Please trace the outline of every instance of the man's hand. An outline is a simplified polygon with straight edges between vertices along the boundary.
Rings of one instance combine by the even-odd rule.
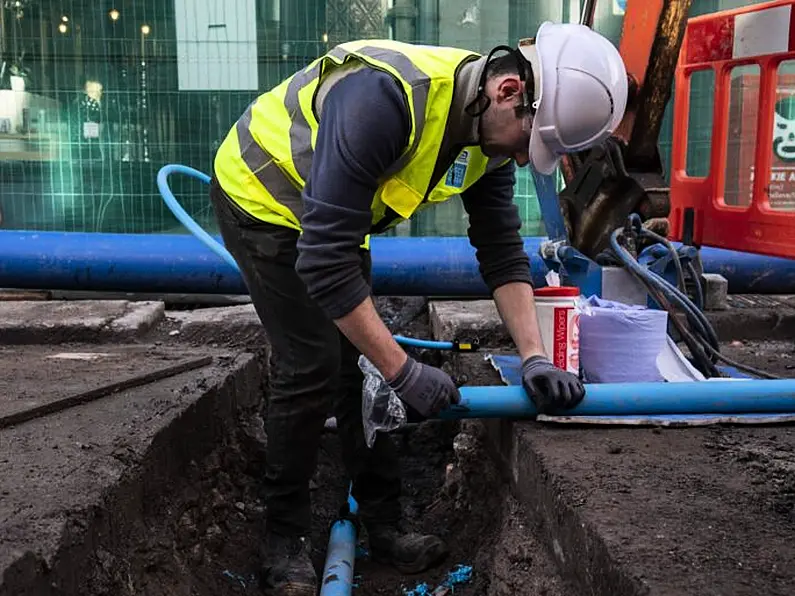
[[[532,356],[524,361],[522,365],[522,385],[532,399],[539,413],[545,413],[551,410],[564,408],[569,409],[574,407],[582,401],[586,390],[579,378],[573,374],[555,367],[545,356]]]
[[[389,385],[393,389],[400,399],[413,408],[422,416],[427,418],[436,414],[451,404],[460,403],[460,393],[450,376],[440,369],[426,365],[408,357],[405,363],[394,378],[388,380]]]

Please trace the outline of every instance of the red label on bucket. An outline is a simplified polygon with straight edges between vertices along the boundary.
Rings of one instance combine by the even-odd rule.
[[[554,337],[553,360],[553,364],[557,367],[563,370],[567,370],[567,362],[568,322],[568,308],[554,308]]]

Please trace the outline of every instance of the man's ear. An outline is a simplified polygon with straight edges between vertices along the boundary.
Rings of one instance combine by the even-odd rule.
[[[507,75],[498,83],[496,96],[498,102],[513,102],[517,96],[521,94],[522,83],[518,76],[519,75]]]

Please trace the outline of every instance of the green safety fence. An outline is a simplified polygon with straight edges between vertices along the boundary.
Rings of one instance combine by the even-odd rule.
[[[384,0],[51,0],[14,0],[0,5],[0,228],[12,229],[135,233],[169,233],[185,231],[163,204],[155,184],[156,172],[166,163],[182,163],[209,173],[216,149],[236,119],[256,96],[334,45],[352,39],[386,37],[436,45],[450,45],[485,52],[497,44],[513,44],[521,37],[531,36],[542,21],[577,21],[580,2],[533,0],[394,0],[392,7]],[[458,200],[421,214],[416,221],[391,233],[413,235],[465,235],[467,218]],[[706,80],[695,85],[693,111],[692,167],[703,169],[709,149],[712,81]],[[171,185],[189,213],[210,230],[216,229],[204,188],[194,180],[174,178]],[[526,169],[518,171],[516,195],[525,235],[543,235],[535,189]],[[595,28],[617,43],[620,38],[624,1],[609,0],[598,3]],[[694,0],[692,15],[738,4],[713,0]],[[659,145],[666,160],[670,150],[670,106]]]

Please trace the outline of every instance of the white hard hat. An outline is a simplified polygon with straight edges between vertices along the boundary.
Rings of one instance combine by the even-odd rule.
[[[532,66],[534,78],[534,97],[530,99],[535,111],[529,146],[529,159],[532,167],[542,174],[551,174],[557,166],[562,154],[584,150],[600,143],[613,134],[623,118],[627,103],[628,85],[625,65],[615,46],[606,38],[583,25],[545,22],[540,26],[533,45],[520,41],[519,50]]]

